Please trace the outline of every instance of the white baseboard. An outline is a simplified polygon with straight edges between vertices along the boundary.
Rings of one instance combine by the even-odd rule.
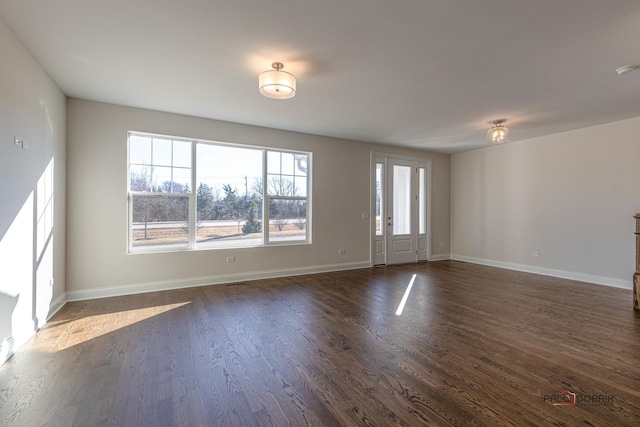
[[[7,361],[14,353],[18,349],[28,341],[37,331],[31,331],[28,333],[7,337],[0,342],[0,365]],[[67,303],[67,297],[65,293],[63,293],[50,303],[50,308],[47,317],[47,321]],[[42,327],[43,325],[38,326]]]
[[[451,254],[439,254],[435,255],[431,255],[430,260],[431,261],[439,261],[450,260],[451,258]]]
[[[15,347],[14,337],[10,336],[5,338],[0,341],[0,365],[4,364],[9,358],[13,355]]]
[[[452,254],[450,259],[453,260],[489,266],[554,277],[579,281],[601,285],[631,290],[633,289],[633,284],[632,279],[627,281],[618,279],[560,270],[546,268],[493,260]]]
[[[370,268],[370,262],[365,262],[337,264],[278,270],[267,270],[243,273],[219,275],[179,280],[162,281],[132,284],[124,286],[117,286],[104,288],[80,290],[67,290],[66,296],[68,301],[77,301],[136,294],[159,291],[228,283],[240,282],[244,281],[311,274],[365,268]]]
[[[66,303],[68,301],[67,296],[68,295],[64,292],[60,295],[50,303],[50,306],[49,311],[47,315],[47,321],[53,317]]]
[[[16,351],[26,343],[35,335],[36,331],[31,329],[30,331],[26,331],[18,332],[16,335],[8,337],[4,339],[0,342],[0,365],[1,365],[11,358]]]

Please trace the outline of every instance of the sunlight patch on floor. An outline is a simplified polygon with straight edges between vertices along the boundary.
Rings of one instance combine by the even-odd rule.
[[[413,285],[416,278],[416,274],[413,274],[413,275],[406,289],[398,308],[395,313],[398,316],[402,315],[405,306]]]
[[[111,333],[139,322],[144,321],[191,303],[190,301],[182,302],[141,308],[123,311],[116,311],[109,313],[104,313],[81,317],[69,323],[61,324],[61,329],[55,328],[45,329],[34,337],[31,349],[53,353],[61,351]],[[58,335],[53,344],[51,340],[52,336]],[[38,340],[43,344],[38,346]]]

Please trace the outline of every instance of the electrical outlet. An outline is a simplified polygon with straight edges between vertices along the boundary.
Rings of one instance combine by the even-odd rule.
[[[339,249],[338,253],[341,254],[345,254],[346,252],[346,250],[344,249]]]
[[[363,212],[362,215],[362,219],[368,219],[369,217],[369,213],[367,212]]]
[[[540,252],[538,251],[534,251],[530,254],[535,257],[539,257],[540,256]]]
[[[235,262],[235,257],[227,257],[226,260],[227,263],[230,263]]]

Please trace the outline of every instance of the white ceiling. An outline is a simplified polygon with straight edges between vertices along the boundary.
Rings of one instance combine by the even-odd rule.
[[[295,131],[453,153],[483,146],[488,121],[506,117],[513,141],[640,116],[640,71],[619,77],[614,70],[621,65],[640,64],[640,0],[182,0],[0,0],[0,15],[67,96]],[[298,77],[298,95],[290,100],[274,101],[258,95],[257,76],[276,61]]]

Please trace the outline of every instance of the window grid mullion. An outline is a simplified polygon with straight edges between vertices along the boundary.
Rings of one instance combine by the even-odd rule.
[[[195,141],[191,141],[191,196],[189,202],[189,248],[194,249],[197,245],[196,231],[197,223],[197,198],[196,193],[197,171],[197,164],[196,160],[197,144]]]
[[[173,146],[174,142],[172,138],[170,146],[170,165],[171,171],[170,176],[171,182],[171,186],[170,187],[172,193],[174,189],[174,170],[173,165],[174,167],[173,150]]]
[[[267,177],[268,162],[267,158],[268,150],[264,149],[263,152],[262,180],[262,195],[263,193],[262,201],[263,223],[262,244],[267,246],[269,239],[269,211],[268,194],[267,190],[268,186]]]
[[[193,192],[187,193],[178,193],[156,192],[134,191],[132,191],[128,192],[132,195],[139,196],[151,196],[172,197],[183,197],[187,198]]]
[[[154,177],[154,166],[153,168],[154,160],[154,142],[155,138],[151,138],[151,153],[149,169],[150,169],[149,176],[150,176],[149,181],[149,191],[153,190],[154,186],[153,187]]]
[[[273,195],[269,195],[269,198],[273,200],[303,200],[301,201],[307,200],[307,197],[301,196],[285,196]]]

